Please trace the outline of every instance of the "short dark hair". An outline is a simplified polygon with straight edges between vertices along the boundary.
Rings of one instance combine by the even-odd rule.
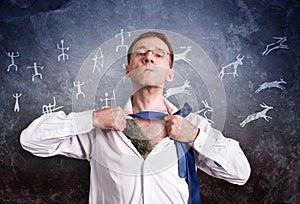
[[[170,66],[172,69],[174,58],[173,50],[170,42],[166,35],[162,33],[154,31],[149,31],[144,33],[143,33],[138,36],[131,44],[128,51],[127,58],[128,64],[130,63],[131,55],[132,54],[134,45],[140,40],[145,38],[154,37],[158,38],[164,42],[167,46],[168,47],[171,60],[170,62]]]

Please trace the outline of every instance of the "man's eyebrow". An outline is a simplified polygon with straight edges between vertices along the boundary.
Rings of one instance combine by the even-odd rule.
[[[134,50],[144,49],[148,49],[144,46],[139,46],[141,47],[134,48]]]
[[[148,48],[144,46],[139,46],[141,47],[134,48],[134,50],[144,49],[148,49]],[[152,47],[151,50],[154,49],[163,50],[165,50],[159,47]]]

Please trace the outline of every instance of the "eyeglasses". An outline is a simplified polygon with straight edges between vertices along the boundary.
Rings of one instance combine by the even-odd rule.
[[[168,54],[171,54],[166,51],[158,48],[154,48],[156,49],[139,49],[134,52],[135,55],[140,57],[144,57],[145,56],[150,52],[152,52],[155,57],[158,58],[163,58],[167,57]]]

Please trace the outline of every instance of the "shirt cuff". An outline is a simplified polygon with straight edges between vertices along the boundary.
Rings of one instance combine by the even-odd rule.
[[[218,130],[211,128],[209,130],[203,131],[200,128],[200,132],[195,140],[193,147],[194,149],[203,155],[207,157],[212,149],[212,148],[217,142],[218,138],[222,136],[222,134]]]
[[[193,148],[197,151],[201,153],[203,152],[203,149],[205,142],[206,144],[207,134],[203,133],[200,129],[199,133],[196,138],[194,142],[193,143]]]
[[[94,110],[89,110],[81,112],[77,113],[74,113],[73,118],[73,123],[77,134],[81,134],[90,132],[94,127],[93,126],[92,118],[92,114]]]

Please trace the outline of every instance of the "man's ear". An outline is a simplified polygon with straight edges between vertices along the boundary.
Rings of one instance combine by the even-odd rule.
[[[167,78],[168,83],[169,82],[173,80],[174,76],[174,70],[171,68],[169,71]]]
[[[125,71],[126,70],[125,74],[127,74],[124,76],[129,77],[129,71],[130,73],[129,68],[128,66],[130,65],[126,65]]]

